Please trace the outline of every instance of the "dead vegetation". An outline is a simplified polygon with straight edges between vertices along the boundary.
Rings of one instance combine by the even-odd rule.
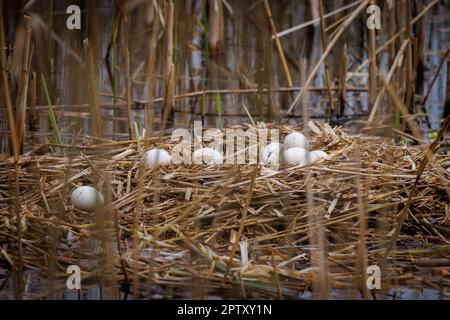
[[[135,144],[105,144],[79,150],[73,149],[70,158],[32,152],[22,156],[19,165],[20,205],[24,267],[46,274],[55,274],[52,283],[56,291],[64,289],[67,265],[78,264],[83,271],[83,281],[102,284],[105,297],[118,298],[118,288],[130,283],[135,298],[148,297],[152,295],[201,298],[217,295],[230,298],[297,298],[325,280],[332,290],[346,288],[348,297],[358,297],[367,290],[362,265],[380,265],[383,275],[382,289],[375,294],[381,299],[391,288],[399,286],[440,288],[449,284],[449,205],[450,156],[434,155],[424,169],[396,243],[384,265],[380,264],[387,244],[391,241],[399,212],[404,207],[425,153],[420,147],[390,145],[376,138],[347,136],[342,129],[320,124],[311,124],[307,131],[313,146],[318,147],[330,154],[330,158],[304,167],[281,167],[279,171],[270,171],[256,165],[202,166],[165,166],[154,172],[142,170]],[[11,215],[14,199],[10,197],[14,183],[14,164],[10,161],[1,163],[0,238],[1,248],[0,263],[13,271],[17,268],[15,216]],[[79,184],[95,185],[105,195],[106,205],[94,213],[81,212],[71,206],[69,194]],[[327,268],[326,278],[322,280],[313,260],[318,252],[324,252]],[[158,145],[168,150],[173,146],[164,138]],[[306,186],[312,193],[312,206],[307,202]],[[364,246],[360,246],[361,227],[365,229]],[[291,126],[279,127],[284,134],[291,131]],[[324,235],[324,242],[317,242],[320,229]],[[29,297],[46,296],[52,290]]]

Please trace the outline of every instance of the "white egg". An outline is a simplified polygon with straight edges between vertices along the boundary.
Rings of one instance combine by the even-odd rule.
[[[314,150],[309,153],[310,158],[310,162],[313,162],[319,160],[321,158],[327,158],[328,156],[329,155],[325,152],[321,150]]]
[[[285,164],[293,166],[300,165],[307,165],[308,163],[308,151],[302,148],[298,147],[294,147],[284,151],[282,154],[282,162]]]
[[[306,137],[302,134],[298,132],[292,132],[285,137],[284,142],[284,147],[285,149],[289,149],[295,147],[304,148],[302,149],[308,150],[309,147],[309,143]]]
[[[276,165],[280,164],[280,151],[275,151],[271,153],[266,163],[272,165]]]
[[[263,148],[261,154],[261,159],[264,163],[268,162],[272,154],[276,152],[278,153],[278,155],[282,152],[283,148],[283,144],[282,144],[278,142],[272,142]]]
[[[152,169],[158,167],[158,166],[163,164],[167,164],[171,162],[171,157],[168,152],[162,149],[151,149],[144,154],[143,159],[146,168],[148,169]]]
[[[103,205],[104,201],[102,194],[92,187],[88,186],[82,186],[77,188],[72,192],[71,196],[71,200],[74,207],[80,210],[89,211],[94,211],[97,206]]]
[[[199,164],[203,163],[208,165],[217,164],[222,164],[223,162],[223,156],[217,151],[213,149],[209,148],[203,148],[195,150],[193,154],[194,164]]]

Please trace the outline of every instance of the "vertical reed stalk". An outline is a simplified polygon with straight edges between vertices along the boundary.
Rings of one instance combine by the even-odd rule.
[[[367,274],[367,250],[366,246],[367,224],[366,219],[367,197],[368,191],[366,185],[360,180],[362,180],[359,175],[356,179],[357,192],[358,196],[359,218],[359,234],[358,249],[357,266],[356,270],[358,270],[360,274],[359,290],[362,292],[364,299],[369,299],[369,294],[368,289],[366,284]]]
[[[372,109],[375,102],[377,91],[377,70],[376,47],[376,33],[375,28],[371,28],[368,32],[369,33],[368,38],[368,51],[369,51],[368,55],[370,60],[369,69],[369,77],[368,90],[369,88],[368,97],[368,106],[370,111]],[[371,0],[369,5],[376,5],[376,0]]]
[[[56,117],[54,113],[46,81],[44,76],[41,72],[41,79],[43,86],[44,91],[47,101],[48,107],[48,111],[50,123],[54,132],[55,139],[58,144],[62,145],[63,143],[59,129],[57,124]],[[61,149],[64,155],[66,153],[65,152],[63,148]]]
[[[331,40],[323,54],[310,73],[304,87],[302,87],[300,91],[290,106],[287,112],[288,115],[292,113],[293,109],[297,106],[298,102],[301,101],[302,96],[307,90],[313,80],[321,65],[344,32],[354,19],[367,7],[368,1],[363,1],[348,18],[344,20],[336,34]]]
[[[23,152],[25,131],[26,107],[28,91],[30,52],[31,28],[31,17],[25,15],[24,20],[25,32],[24,47],[22,55],[22,72],[19,85],[18,94],[17,121],[17,131],[19,147],[21,153]]]
[[[411,0],[406,0],[406,37],[409,41],[408,47],[406,53],[406,82],[405,80],[406,90],[405,103],[407,107],[410,112],[414,112],[413,106],[414,100],[414,83],[413,66],[414,68],[413,61],[413,57],[414,39],[412,31],[412,15]]]
[[[36,72],[32,72],[31,81],[31,88],[30,97],[31,95],[30,104],[30,123],[29,130],[31,131],[36,131],[37,119],[36,107],[37,103],[37,77]]]
[[[174,105],[175,101],[174,97],[175,95],[174,65],[173,62],[173,33],[174,11],[174,4],[170,1],[165,3],[164,9],[165,29],[165,55],[166,59],[165,64],[165,83],[164,106],[163,115],[160,136],[162,136],[167,126],[168,118],[171,110]]]
[[[147,72],[147,101],[145,113],[145,119],[146,137],[149,138],[153,136],[154,107],[153,98],[154,100],[155,80],[156,52],[157,40],[159,28],[159,15],[156,7],[157,3],[154,1],[153,11],[154,9],[153,17],[151,37],[150,43],[150,47],[148,59]],[[147,147],[149,143],[147,138],[146,142]]]
[[[125,71],[126,91],[126,95],[127,115],[127,119],[129,139],[132,140],[132,126],[131,103],[131,89],[130,66],[130,59],[129,46],[128,23],[128,16],[124,15],[124,41],[125,63]]]
[[[15,166],[15,184],[13,202],[14,200],[14,217],[16,221],[17,253],[17,265],[15,271],[16,280],[15,283],[15,295],[16,299],[21,299],[23,291],[23,255],[21,227],[21,219],[19,203],[19,195],[20,191],[19,180],[19,165],[20,153],[15,121],[9,88],[8,76],[6,68],[6,54],[4,49],[6,46],[4,35],[3,6],[3,1],[0,4],[0,59],[2,71],[2,85],[4,100],[6,105],[8,121],[10,129],[13,154]]]
[[[426,105],[428,98],[436,81],[437,80],[441,70],[446,60],[448,61],[448,57],[450,53],[450,48],[448,48],[445,52],[434,75],[432,80],[430,83],[426,93],[422,102],[422,105]],[[448,67],[447,70],[449,73]]]
[[[324,61],[325,69],[326,83],[329,101],[329,109],[328,111],[330,119],[334,110],[334,105],[331,80],[330,69],[329,65],[328,56]],[[321,34],[321,38],[323,51],[327,50],[327,39],[325,29],[324,11],[323,8],[323,0],[319,0],[319,12],[321,20],[320,19]]]
[[[382,261],[384,265],[386,261],[397,240],[404,222],[410,211],[410,206],[412,202],[412,199],[416,192],[422,174],[427,164],[432,156],[436,151],[440,141],[450,124],[450,116],[447,116],[437,136],[432,144],[430,144],[427,150],[423,152],[423,157],[421,161],[420,165],[417,171],[417,175],[413,185],[409,191],[408,197],[405,205],[397,216],[398,216],[398,221],[395,227],[394,232],[383,254]]]
[[[88,72],[89,94],[90,98],[91,122],[91,132],[92,136],[97,137],[101,137],[100,106],[99,108],[98,92],[97,73],[93,57],[93,51],[88,39],[85,39],[84,42],[85,58],[85,62]]]
[[[289,69],[279,37],[277,35],[276,27],[273,18],[272,14],[268,0],[264,0],[264,6],[267,17],[269,21],[274,38],[277,49],[280,56],[285,77],[289,87],[292,87],[293,85],[291,74]]]
[[[314,275],[313,286],[314,295],[320,299],[329,299],[329,286],[327,254],[325,235],[325,231],[323,223],[322,213],[317,211],[314,199],[314,193],[312,189],[311,183],[306,183],[306,189],[307,209],[308,215],[307,220],[309,228],[308,232],[309,242],[311,250],[311,259],[312,267],[317,269]],[[302,119],[304,128],[308,127],[309,117],[309,111],[308,106],[309,96],[309,92],[307,89],[306,92],[302,97]],[[302,58],[300,62],[301,86],[304,87],[307,80],[306,77],[308,71],[306,59]],[[310,177],[310,179],[314,179],[312,170],[307,173]]]
[[[343,117],[345,113],[346,97],[346,90],[347,74],[348,62],[347,51],[347,47],[346,43],[345,43],[341,51],[340,61],[339,68],[339,89],[338,93],[339,101],[339,117]]]
[[[450,47],[449,50],[447,52],[447,67],[446,86],[446,93],[445,100],[444,113],[444,117],[446,117],[450,116]]]
[[[54,2],[55,1],[51,0],[48,3],[48,17],[47,44],[47,62],[49,67],[50,75],[50,81],[51,83],[53,72],[54,67],[53,62],[54,62],[53,55],[53,39],[52,35],[53,31],[54,13]]]

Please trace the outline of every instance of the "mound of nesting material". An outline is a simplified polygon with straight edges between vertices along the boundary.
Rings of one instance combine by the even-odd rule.
[[[131,282],[137,297],[147,294],[150,284],[158,297],[181,297],[203,297],[207,296],[265,298],[277,297],[296,298],[312,288],[322,271],[330,289],[346,289],[355,297],[365,290],[361,277],[361,265],[380,264],[383,253],[393,234],[399,213],[405,204],[424,153],[420,147],[391,145],[369,137],[348,137],[341,128],[332,128],[327,125],[315,124],[303,130],[310,140],[311,148],[327,151],[329,158],[303,167],[281,167],[279,171],[266,174],[254,165],[190,166],[166,165],[155,171],[141,171],[139,157],[133,144],[123,149],[106,145],[65,158],[54,155],[22,156],[19,172],[20,193],[18,207],[20,214],[24,266],[45,273],[53,272],[64,289],[67,265],[80,265],[86,282],[110,284],[115,291],[117,282]],[[450,156],[434,155],[423,172],[407,218],[383,268],[382,293],[397,285],[412,286],[449,287],[449,178]],[[14,165],[10,162],[0,163],[0,246],[0,267],[11,269],[17,266],[17,233],[14,206]],[[105,195],[105,207],[94,213],[78,211],[70,204],[70,192],[80,184],[96,186]],[[154,145],[170,150],[170,139]],[[278,127],[284,135],[298,128]]]

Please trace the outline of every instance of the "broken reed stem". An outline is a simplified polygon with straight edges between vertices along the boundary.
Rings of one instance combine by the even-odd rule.
[[[132,140],[132,128],[131,105],[131,89],[130,66],[130,55],[129,50],[128,21],[128,17],[126,14],[124,17],[124,41],[125,63],[125,72],[126,92],[127,114],[127,119],[129,139]]]
[[[334,107],[333,94],[331,88],[332,87],[331,80],[330,69],[329,65],[328,56],[324,61],[325,68],[326,84],[328,93],[329,101],[329,116],[330,120],[334,109]],[[321,30],[321,38],[323,51],[327,50],[327,39],[325,29],[325,22],[323,8],[323,0],[320,0],[319,3],[320,24]]]
[[[408,215],[410,206],[412,202],[413,197],[415,193],[422,174],[429,160],[436,150],[438,145],[441,138],[444,134],[448,127],[450,123],[450,116],[447,116],[437,136],[433,142],[425,152],[424,156],[417,171],[417,175],[413,185],[410,190],[408,196],[406,203],[402,210],[400,211],[397,225],[395,226],[395,230],[393,235],[386,248],[383,254],[382,261],[382,265],[386,265],[385,263],[388,257],[390,252],[394,246],[398,238],[401,229],[405,220]]]
[[[174,14],[174,4],[170,1],[165,3],[164,8],[165,30],[165,55],[166,59],[165,64],[165,85],[164,106],[162,122],[160,133],[160,136],[162,136],[167,126],[168,118],[171,110],[174,105],[175,101],[175,82],[174,75],[173,52],[173,36]]]
[[[241,236],[244,230],[245,223],[247,219],[247,215],[253,193],[254,186],[259,166],[255,165],[252,173],[249,187],[247,193],[245,204],[242,210],[240,222],[238,231],[236,235],[235,241],[233,242],[229,258],[227,263],[222,282],[224,286],[228,277],[228,274],[233,262],[233,259],[240,241]]]
[[[90,44],[88,39],[83,40],[85,52],[85,63],[87,64],[89,89],[91,116],[91,132],[92,136],[97,137],[101,136],[100,110],[99,105],[98,95],[97,74],[95,67],[92,48]]]
[[[396,56],[392,65],[391,66],[387,76],[386,79],[389,82],[391,79],[400,62],[403,58],[404,51],[405,51],[408,45],[409,41],[408,39],[404,40]],[[367,126],[371,125],[370,124],[374,119],[378,108],[383,98],[384,94],[384,87],[381,87],[379,91],[373,107],[372,109],[369,117]]]
[[[354,12],[352,13],[350,17],[343,22],[339,29],[337,33],[331,40],[327,48],[323,53],[321,57],[311,72],[305,84],[296,97],[288,109],[287,114],[290,115],[295,107],[296,107],[302,96],[308,88],[313,80],[321,65],[324,61],[330,52],[341,36],[354,19],[367,7],[368,0],[362,2]]]
[[[284,74],[289,87],[293,87],[292,77],[289,69],[279,37],[278,38],[276,28],[268,0],[263,0],[264,4],[265,12],[269,21],[273,36],[274,36],[275,44],[280,57],[283,69]]]
[[[432,89],[435,83],[445,62],[450,54],[450,48],[448,48],[445,52],[434,75],[432,80],[430,83],[425,96],[421,104],[424,106],[425,106]]]
[[[368,95],[368,102],[369,110],[371,110],[375,102],[377,90],[377,81],[376,48],[376,40],[375,27],[368,30],[369,35],[368,39],[369,45],[368,47],[370,63],[369,68],[369,82],[368,86],[369,90]],[[376,0],[371,0],[369,5],[376,5]]]
[[[29,70],[30,61],[31,59],[30,54],[31,32],[31,17],[24,15],[24,24],[26,32],[24,42],[24,48],[22,54],[22,71],[18,91],[17,123],[17,131],[19,147],[21,153],[23,152],[25,131],[26,108],[27,96],[28,92]]]
[[[390,84],[388,82],[384,76],[382,76],[383,85],[386,89],[389,95],[393,102],[394,107],[401,113],[404,119],[410,128],[415,138],[419,141],[423,139],[423,133],[412,118],[406,106],[402,102],[401,98],[398,93],[398,90],[394,89],[394,87]]]
[[[150,47],[148,59],[147,74],[147,102],[145,112],[145,119],[146,137],[151,138],[153,135],[154,108],[153,98],[154,100],[155,77],[156,56],[156,52],[157,40],[159,28],[159,15],[156,7],[157,3],[154,3],[153,10],[154,10],[153,17],[151,37],[150,43]]]

